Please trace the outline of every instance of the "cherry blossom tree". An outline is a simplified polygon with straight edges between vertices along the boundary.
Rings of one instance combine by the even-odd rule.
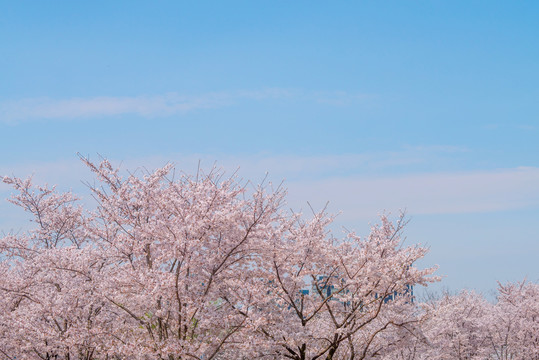
[[[499,285],[496,303],[487,302],[483,296],[472,291],[463,291],[456,295],[444,294],[438,299],[425,302],[421,304],[422,309],[419,313],[418,331],[404,332],[390,348],[384,359],[402,359],[413,360],[434,359],[443,360],[447,359],[506,360],[535,360],[539,359],[539,298],[538,285],[533,283],[519,282]],[[385,344],[392,343],[386,339]]]
[[[419,284],[425,285],[436,278],[430,276],[435,269],[418,270],[413,264],[426,254],[426,249],[418,246],[403,246],[400,235],[405,223],[402,217],[394,225],[383,215],[380,225],[373,226],[370,236],[363,240],[352,232],[343,239],[337,239],[327,234],[327,225],[332,220],[319,213],[308,223],[301,223],[286,236],[277,238],[268,243],[267,274],[271,288],[264,312],[270,314],[272,326],[263,327],[260,331],[277,346],[273,351],[278,358],[303,359],[367,359],[383,353],[388,344],[380,341],[382,334],[401,327],[412,326],[417,321],[413,313],[412,286]]]
[[[88,238],[83,227],[82,209],[74,205],[76,198],[69,194],[58,194],[52,189],[45,187],[33,188],[30,180],[23,181],[19,179],[4,178],[4,182],[12,185],[19,193],[10,201],[22,207],[33,215],[36,227],[26,234],[18,236],[8,235],[1,240],[0,290],[3,303],[0,324],[2,333],[0,351],[8,358],[21,358],[25,353],[27,357],[50,358],[55,354],[74,352],[81,354],[89,350],[84,328],[91,328],[91,323],[98,308],[92,296],[88,296],[92,289],[93,283],[86,281],[89,268],[87,259],[94,249],[86,246]]]
[[[522,282],[499,284],[497,302],[487,316],[486,334],[487,338],[487,348],[490,355],[489,359],[506,360],[510,359],[515,360],[531,359],[535,360],[539,359],[539,284]]]
[[[96,176],[97,184],[88,184],[96,203],[95,207],[83,208],[71,193],[59,193],[53,188],[34,186],[31,180],[5,177],[4,181],[18,191],[11,201],[29,212],[35,224],[34,228],[24,234],[9,234],[0,239],[0,304],[4,310],[0,314],[0,355],[8,359],[253,359],[365,359],[379,356],[387,350],[391,332],[410,328],[418,323],[412,293],[413,286],[434,281],[433,269],[418,269],[414,263],[427,253],[422,246],[404,246],[401,233],[405,223],[402,218],[393,223],[385,216],[366,239],[351,233],[338,239],[327,229],[333,219],[323,211],[310,218],[284,210],[286,190],[267,184],[251,187],[214,170],[207,174],[177,175],[173,167],[168,165],[151,173],[125,174],[105,160],[98,164],[82,159]]]
[[[421,352],[429,357],[427,358],[442,360],[449,359],[468,360],[485,358],[486,336],[485,330],[487,326],[485,322],[487,314],[491,313],[493,305],[489,303],[480,295],[472,291],[463,291],[456,295],[445,294],[437,301],[423,304],[426,312],[425,319],[422,326],[424,335],[428,340],[428,346]]]

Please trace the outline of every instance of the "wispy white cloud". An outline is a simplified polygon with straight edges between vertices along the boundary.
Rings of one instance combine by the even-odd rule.
[[[125,97],[100,97],[63,99],[35,98],[7,101],[0,103],[0,122],[13,124],[23,121],[49,119],[62,119],[67,120],[92,117],[104,117],[122,115],[134,115],[146,117],[159,117],[185,113],[197,110],[229,106],[242,100],[261,101],[271,99],[300,98],[332,104],[347,104],[364,99],[366,95],[341,92],[307,93],[301,90],[270,88],[270,89],[221,92],[214,92],[193,96],[171,93],[162,95]]]
[[[337,91],[329,92],[315,92],[313,95],[316,99],[317,102],[335,106],[343,106],[348,105],[353,103],[362,102],[373,99],[376,97],[371,94],[363,94],[351,93],[344,91]]]
[[[517,128],[524,131],[535,131],[537,130],[537,126],[536,125],[526,124],[520,124],[522,125],[518,125]]]
[[[397,176],[369,177],[353,176],[307,181],[289,184],[290,193],[294,202],[304,199],[309,199],[321,207],[326,201],[330,201],[332,210],[342,210],[344,219],[368,218],[385,210],[393,212],[405,208],[412,214],[431,214],[474,213],[500,211],[539,206],[539,168],[513,168],[494,171],[482,171],[447,173],[426,173]]]
[[[482,126],[482,128],[486,130],[492,131],[496,131],[518,130],[526,132],[538,130],[538,126],[534,124],[526,123],[488,123]]]

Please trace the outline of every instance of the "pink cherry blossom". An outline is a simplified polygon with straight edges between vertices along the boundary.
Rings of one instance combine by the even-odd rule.
[[[176,173],[172,164],[143,175],[124,173],[105,160],[98,164],[83,159],[98,181],[89,187],[97,205],[86,209],[72,193],[58,193],[54,187],[34,186],[31,179],[2,178],[17,191],[10,201],[28,212],[35,226],[25,233],[5,235],[0,241],[0,357],[8,359],[168,359],[356,359],[432,359],[467,358],[525,359],[524,349],[536,348],[531,354],[537,358],[537,286],[533,284],[502,285],[497,305],[491,305],[472,292],[421,305],[413,298],[413,287],[440,280],[434,274],[435,268],[420,269],[415,264],[428,253],[425,247],[404,245],[401,236],[406,223],[403,216],[393,223],[385,215],[364,239],[353,233],[337,235],[328,230],[333,218],[323,210],[310,218],[285,210],[286,190],[268,183],[252,187],[215,170],[193,176]]]

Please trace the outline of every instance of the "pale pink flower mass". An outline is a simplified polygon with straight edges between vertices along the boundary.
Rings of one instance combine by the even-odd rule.
[[[0,241],[0,359],[13,359],[295,359],[539,359],[539,288],[535,283],[500,284],[498,302],[493,305],[471,291],[420,304],[414,297],[412,288],[439,280],[433,267],[420,270],[415,263],[427,254],[426,247],[404,245],[400,235],[406,224],[402,217],[393,223],[384,215],[366,239],[351,233],[338,237],[327,229],[333,218],[323,210],[308,217],[285,210],[286,189],[263,183],[251,189],[216,170],[191,176],[177,174],[171,164],[141,177],[131,174],[124,176],[106,160],[98,164],[82,159],[95,174],[99,183],[89,186],[98,204],[94,209],[84,209],[72,193],[59,193],[53,188],[34,186],[31,180],[3,177],[3,182],[12,185],[17,192],[10,201],[28,211],[36,227],[23,234],[6,234]]]

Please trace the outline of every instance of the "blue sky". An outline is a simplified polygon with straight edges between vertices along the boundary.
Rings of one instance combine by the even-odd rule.
[[[497,280],[539,279],[539,115],[539,48],[537,44],[539,3],[532,1],[510,2],[501,1],[269,2],[94,1],[85,3],[64,1],[30,2],[0,1],[0,152],[0,173],[24,177],[33,173],[37,180],[77,190],[88,174],[76,157],[77,152],[96,158],[99,153],[129,168],[160,166],[170,160],[187,171],[194,171],[199,160],[208,168],[215,162],[231,173],[239,166],[241,176],[259,181],[267,170],[274,181],[286,179],[292,208],[305,208],[308,200],[317,208],[330,201],[330,211],[342,211],[334,227],[354,228],[364,235],[379,212],[406,208],[412,220],[407,231],[409,242],[427,243],[431,249],[424,265],[439,263],[444,286],[454,290],[467,286],[486,292],[495,287]],[[19,226],[22,216],[5,203],[0,206],[0,225],[4,230]],[[0,195],[7,198],[10,189],[2,185]]]

